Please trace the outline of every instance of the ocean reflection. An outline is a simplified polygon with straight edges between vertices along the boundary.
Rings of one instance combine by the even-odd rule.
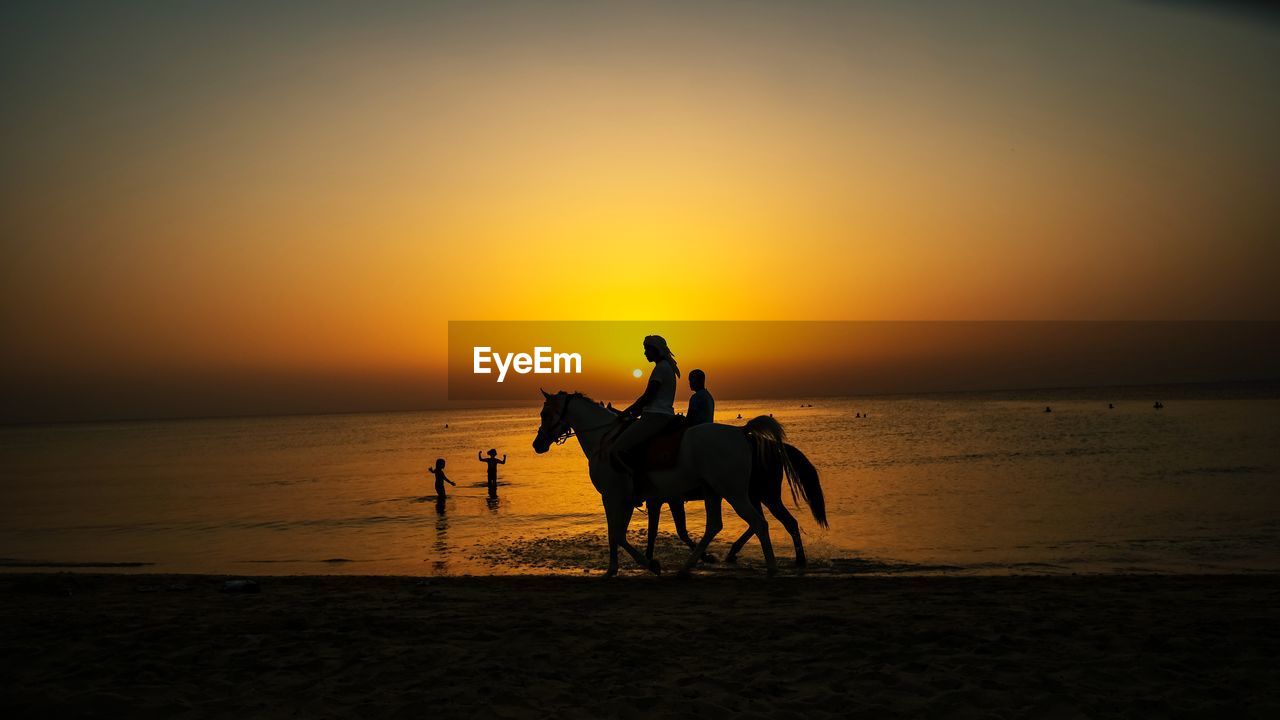
[[[562,548],[554,542],[603,532],[602,504],[587,476],[585,459],[573,440],[540,457],[529,448],[537,408],[522,409],[13,427],[0,428],[1,483],[5,496],[0,534],[0,566],[24,563],[147,563],[158,572],[242,572],[245,559],[283,573],[408,573],[579,572],[596,566],[606,551],[575,540]],[[828,501],[831,530],[818,530],[806,510],[795,511],[811,561],[834,567],[944,567],[994,572],[1038,567],[1109,571],[1183,571],[1280,570],[1280,428],[1277,399],[1160,396],[1165,408],[1154,410],[1148,397],[1125,398],[1100,390],[844,400],[814,398],[721,403],[720,418],[773,413],[818,468]],[[425,470],[438,457],[447,458],[457,487],[439,504]],[[489,488],[474,448],[507,448],[503,479]],[[717,555],[746,527],[727,509]],[[689,533],[702,534],[702,507],[688,506]],[[526,563],[530,543],[548,543],[539,565]],[[771,518],[774,545],[784,549],[786,536]],[[436,533],[424,559],[420,533]],[[743,554],[748,567],[758,549],[753,541]],[[642,531],[645,518],[637,514],[632,529]]]

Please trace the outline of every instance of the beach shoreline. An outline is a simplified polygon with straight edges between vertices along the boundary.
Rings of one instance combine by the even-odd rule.
[[[0,706],[11,718],[51,713],[88,717],[204,717],[208,716],[399,717],[704,717],[731,714],[766,717],[1145,717],[1274,716],[1280,713],[1280,575],[878,576],[696,577],[688,581],[632,575],[608,581],[596,576],[407,577],[401,576],[254,576],[260,593],[222,593],[225,575],[55,573],[0,574],[4,685]]]

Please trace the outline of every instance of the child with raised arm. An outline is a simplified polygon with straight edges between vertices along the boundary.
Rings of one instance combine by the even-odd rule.
[[[491,448],[488,452],[488,458],[482,457],[480,451],[476,452],[479,461],[487,464],[487,485],[490,498],[497,498],[497,465],[505,464],[508,456],[504,453],[501,460],[497,460],[497,450]]]

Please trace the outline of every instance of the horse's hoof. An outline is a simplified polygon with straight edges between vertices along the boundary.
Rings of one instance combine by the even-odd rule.
[[[736,564],[737,560],[735,555],[729,554],[731,555],[726,556],[723,562],[727,564]]]
[[[657,575],[661,575],[661,563],[656,559],[651,559],[649,563],[649,569],[653,574]]]
[[[710,553],[704,553],[701,559],[705,562],[714,564],[719,562],[716,556]]]
[[[802,557],[798,557],[795,561],[795,567],[799,568],[803,568],[807,567],[807,560]]]

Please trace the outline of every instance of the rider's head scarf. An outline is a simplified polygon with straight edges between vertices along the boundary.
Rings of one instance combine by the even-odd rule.
[[[656,335],[650,335],[645,337],[643,344],[653,348],[658,353],[660,360],[665,360],[670,363],[677,377],[680,377],[680,371],[674,359],[674,355],[669,348],[666,340],[662,336]]]

